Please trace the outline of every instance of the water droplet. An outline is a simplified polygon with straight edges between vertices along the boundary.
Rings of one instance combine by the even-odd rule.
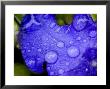
[[[87,42],[86,38],[85,40],[84,38],[83,42]]]
[[[47,70],[50,70],[50,67],[47,67]]]
[[[45,56],[45,61],[49,63],[55,63],[57,60],[57,53],[53,51],[49,51],[51,52],[47,52]]]
[[[87,19],[85,18],[88,18],[84,15],[77,15],[74,20],[73,23],[73,25],[76,30],[76,31],[80,31],[84,29],[87,24]]]
[[[42,59],[41,58],[37,58],[38,61]]]
[[[63,74],[64,72],[64,70],[63,69],[59,69],[58,72],[59,74]]]
[[[71,44],[73,44],[73,41],[68,42]]]
[[[27,52],[31,52],[32,51],[28,49]]]
[[[96,31],[91,31],[89,34],[90,37],[96,37],[97,34]]]
[[[59,32],[61,28],[59,27],[57,27],[55,31],[55,32]]]
[[[91,63],[92,66],[95,67],[97,66],[97,63],[94,59]]]
[[[39,49],[38,48],[38,52],[41,52],[43,50]]]
[[[70,63],[68,62],[66,62],[67,67]]]
[[[52,71],[51,70],[50,75],[54,75],[54,72]]]
[[[76,39],[77,41],[81,40],[81,37],[77,37]]]
[[[35,66],[35,60],[33,59],[28,59],[30,60],[25,60],[27,66],[31,67]]]
[[[67,54],[71,57],[77,57],[79,54],[80,53],[78,48],[74,46],[72,46],[67,49]]]
[[[51,23],[50,26],[51,28],[55,27],[56,23]]]
[[[30,45],[29,41],[28,43],[27,41],[27,45]]]
[[[85,71],[88,71],[88,68],[86,68]]]
[[[61,42],[57,42],[57,47],[61,48],[64,47],[64,42],[60,41]]]

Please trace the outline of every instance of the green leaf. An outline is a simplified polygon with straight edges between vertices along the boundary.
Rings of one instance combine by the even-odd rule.
[[[18,31],[19,27],[19,26],[15,20],[14,21],[14,30],[17,31]]]
[[[56,14],[56,19],[58,20],[59,19],[63,19],[64,14]]]
[[[19,63],[15,63],[14,66],[14,76],[30,76],[30,72],[26,67],[25,65]]]
[[[73,19],[73,15],[71,14],[66,14],[68,15],[64,15],[64,18],[65,24],[71,24]]]
[[[17,41],[17,35],[19,31],[19,27],[16,21],[14,19],[14,46],[18,48],[19,48],[18,42]]]
[[[19,48],[19,45],[17,41],[17,34],[19,31],[19,26],[24,15],[25,14],[15,14],[14,17],[14,46],[18,48]]]
[[[58,19],[57,21],[58,25],[65,25],[64,21],[62,19]]]
[[[15,18],[18,23],[21,23],[22,17],[23,19],[24,14],[15,14]]]
[[[97,21],[97,14],[91,14],[91,16],[93,20],[93,21]]]
[[[71,24],[71,23],[73,19],[73,15],[71,14],[57,14],[56,16],[57,24],[60,25],[66,25]]]

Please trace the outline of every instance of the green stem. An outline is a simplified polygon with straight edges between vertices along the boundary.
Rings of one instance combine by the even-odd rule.
[[[18,25],[19,27],[20,25],[20,21],[15,15],[14,18],[16,22]]]

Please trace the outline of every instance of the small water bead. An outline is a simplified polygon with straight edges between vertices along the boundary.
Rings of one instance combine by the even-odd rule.
[[[69,47],[67,50],[67,54],[71,57],[77,57],[80,53],[79,49],[77,47],[73,46]]]
[[[43,50],[39,49],[38,48],[38,52],[41,52]]]
[[[50,51],[46,53],[45,57],[45,61],[48,63],[55,63],[57,61],[57,57],[58,57],[56,52],[52,51]]]
[[[83,42],[87,42],[86,38],[85,40],[84,38]]]
[[[60,41],[61,42],[57,42],[57,47],[62,48],[64,47],[64,42]]]
[[[56,26],[56,23],[51,23],[50,26],[52,28]]]
[[[30,67],[34,67],[36,63],[34,59],[33,58],[31,59],[25,60],[27,66]]]
[[[71,41],[68,43],[72,44],[75,42]]]
[[[32,49],[36,48],[32,46]]]
[[[56,33],[60,31],[61,27],[57,26],[55,30]]]
[[[97,66],[97,63],[94,59],[91,63],[92,66],[95,67]]]
[[[64,63],[68,66],[70,63],[68,62]]]
[[[29,62],[30,65],[35,64],[35,61],[31,60]]]
[[[81,40],[81,37],[77,37],[76,39],[77,41]]]
[[[97,34],[96,31],[91,31],[89,34],[89,36],[93,38],[96,37]]]
[[[84,29],[87,23],[87,19],[85,18],[88,18],[84,15],[79,15],[78,17],[77,15],[73,22],[73,25],[76,30],[76,31],[80,31]]]
[[[47,70],[50,70],[52,68],[48,67],[47,66]]]
[[[54,75],[54,72],[52,71],[51,70],[50,75]]]
[[[37,59],[38,61],[42,59],[38,57]]]
[[[86,68],[85,71],[88,71],[88,68]]]
[[[59,74],[63,74],[64,72],[64,70],[63,69],[59,69],[58,72]]]
[[[31,52],[30,48],[29,50],[28,48],[27,52]]]

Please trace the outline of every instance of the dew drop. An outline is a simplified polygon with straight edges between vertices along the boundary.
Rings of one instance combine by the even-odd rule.
[[[80,53],[78,48],[74,46],[72,46],[67,49],[67,54],[71,57],[77,57],[79,54]]]
[[[91,63],[92,66],[95,67],[97,66],[97,63],[94,59]]]
[[[55,63],[57,61],[57,57],[58,57],[56,52],[52,51],[48,52],[47,52],[45,56],[45,61],[48,63]]]
[[[62,48],[64,47],[64,42],[60,41],[61,42],[57,42],[57,47]]]
[[[89,34],[89,36],[93,38],[94,36],[95,38],[97,34],[96,31],[91,31]]]
[[[63,74],[64,72],[64,70],[63,69],[59,69],[58,72],[59,74]]]

